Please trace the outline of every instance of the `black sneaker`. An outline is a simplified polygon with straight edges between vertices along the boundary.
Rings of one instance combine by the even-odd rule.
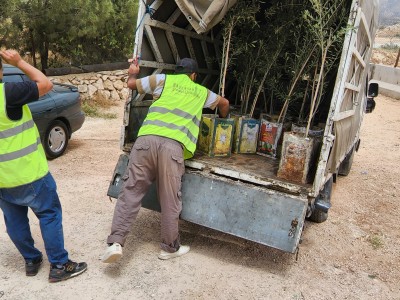
[[[69,279],[70,278],[74,277],[82,273],[87,270],[87,265],[85,262],[77,263],[70,260],[68,260],[68,262],[62,265],[56,265],[52,264],[50,268],[49,278],[49,282],[57,282]]]
[[[33,260],[27,261],[25,263],[26,276],[33,276],[37,275],[41,265],[42,265],[43,260],[42,255],[41,257]]]

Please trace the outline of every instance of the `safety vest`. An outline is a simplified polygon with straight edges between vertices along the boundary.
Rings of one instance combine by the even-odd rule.
[[[196,147],[203,106],[207,98],[208,92],[207,88],[195,83],[186,75],[166,75],[164,87],[160,98],[151,105],[147,115],[139,131],[138,136],[149,135],[154,135],[161,136],[173,139],[184,145],[184,158],[187,159],[193,156]]]
[[[6,109],[6,100],[4,86],[2,82],[0,85],[0,188],[11,188],[27,184],[35,181],[45,176],[48,172],[48,166],[47,161],[37,128],[34,122],[28,105],[23,105],[22,110],[22,118],[16,121],[9,119]]]

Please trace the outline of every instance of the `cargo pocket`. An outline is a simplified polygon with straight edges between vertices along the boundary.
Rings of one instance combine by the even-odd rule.
[[[171,167],[168,174],[170,176],[182,178],[184,171],[184,161],[183,157],[173,155],[171,156],[172,160]]]
[[[171,163],[171,167],[169,170],[168,174],[171,178],[172,182],[175,182],[176,186],[176,194],[178,198],[179,202],[179,210],[180,212],[182,208],[181,205],[182,198],[181,200],[182,192],[181,194],[182,182],[182,177],[184,173],[185,169],[184,165],[184,161],[183,157],[179,156],[172,155],[171,157],[172,161]]]
[[[133,146],[130,155],[129,161],[126,172],[122,178],[124,185],[128,187],[132,190],[138,190],[141,188],[141,184],[142,179],[146,177],[145,170],[141,167],[146,163],[150,147],[151,146],[143,141],[137,141]]]
[[[134,149],[137,150],[147,150],[151,147],[147,144],[141,143],[135,143],[133,146]]]
[[[130,161],[136,161],[138,160],[134,158],[136,157],[136,158],[145,156],[150,148],[150,145],[142,142],[136,142],[133,146],[130,155]]]

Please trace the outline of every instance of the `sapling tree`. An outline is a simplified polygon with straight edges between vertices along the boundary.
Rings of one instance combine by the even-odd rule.
[[[338,57],[339,51],[332,51],[332,48],[340,44],[347,29],[343,24],[347,17],[346,12],[346,0],[309,0],[311,7],[303,12],[303,17],[307,25],[306,28],[308,33],[312,35],[314,44],[318,46],[319,54],[314,64],[318,71],[316,71],[317,77],[313,86],[313,91],[307,124],[306,135],[307,136],[313,119],[323,96],[325,78],[333,63]]]
[[[242,53],[242,50],[247,47],[251,47],[252,43],[243,44],[241,39],[238,37],[241,35],[235,35],[235,39],[232,41],[232,33],[234,32],[235,28],[239,26],[247,30],[258,26],[255,15],[259,10],[258,1],[239,1],[230,11],[224,19],[222,23],[223,27],[223,50],[221,66],[220,87],[220,92],[223,97],[224,95],[226,75],[228,67],[235,58],[237,54]],[[236,46],[233,54],[230,51],[232,43]]]

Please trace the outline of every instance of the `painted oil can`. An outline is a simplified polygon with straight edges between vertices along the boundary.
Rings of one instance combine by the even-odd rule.
[[[252,154],[256,153],[258,140],[258,136],[260,127],[260,120],[259,120],[245,116],[240,116],[238,115],[233,117],[235,121],[235,127],[233,147],[233,153],[247,153]]]
[[[277,155],[278,142],[280,138],[282,132],[283,124],[271,121],[265,118],[261,118],[260,122],[259,140],[258,138],[257,154],[267,156],[276,157]]]
[[[211,157],[218,156],[230,156],[232,151],[233,136],[234,128],[234,119],[228,118],[219,118],[214,115],[210,114],[204,114],[201,121],[198,142],[198,150]]]
[[[283,179],[304,184],[308,181],[311,162],[315,153],[315,139],[312,137],[305,137],[305,133],[293,132],[284,132],[282,151],[277,176]]]

